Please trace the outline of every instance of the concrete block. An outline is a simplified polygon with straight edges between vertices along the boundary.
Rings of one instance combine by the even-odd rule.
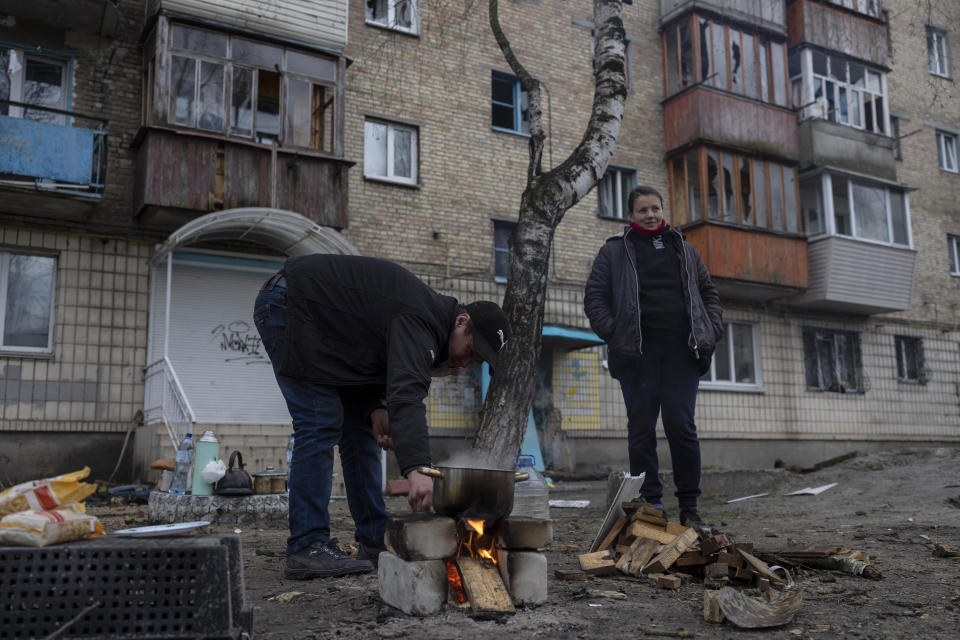
[[[538,519],[523,517],[511,517],[501,521],[497,528],[499,543],[502,547],[508,549],[541,549],[549,545],[552,541],[552,520]]]
[[[439,613],[443,607],[446,600],[448,589],[446,569],[444,560],[406,561],[391,553],[384,552],[379,555],[378,570],[378,580],[380,597],[385,603],[402,611],[408,615],[424,616]]]
[[[388,519],[385,541],[388,548],[399,557],[406,561],[437,560],[455,556],[459,542],[455,519],[429,514],[408,514]]]
[[[515,604],[519,605],[528,604],[539,605],[547,601],[547,559],[543,553],[532,551],[514,551],[509,552],[507,559],[509,579],[508,587]]]

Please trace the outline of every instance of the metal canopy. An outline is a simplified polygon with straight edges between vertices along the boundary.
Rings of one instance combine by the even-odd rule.
[[[269,247],[289,256],[323,253],[357,255],[357,250],[337,230],[319,225],[297,213],[280,209],[255,207],[257,208],[240,208],[209,213],[189,222],[172,233],[163,244],[158,246],[152,260],[155,265],[168,254],[182,246],[203,242],[221,240],[241,240]]]

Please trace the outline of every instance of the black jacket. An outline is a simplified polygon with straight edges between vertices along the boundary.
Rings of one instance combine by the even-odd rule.
[[[595,333],[607,343],[610,350],[619,354],[637,356],[642,355],[641,311],[639,302],[642,283],[638,282],[635,253],[627,238],[634,230],[628,226],[624,231],[609,238],[598,253],[585,289],[584,310]],[[688,313],[691,330],[687,344],[699,362],[701,375],[708,369],[714,349],[723,332],[722,312],[717,291],[696,249],[685,241],[679,231],[668,227],[664,232],[663,237],[677,253],[681,263],[681,278],[685,307]]]
[[[430,462],[424,401],[430,385],[430,369],[447,359],[449,340],[460,306],[457,299],[436,293],[410,272],[391,262],[367,257],[316,254],[289,258],[284,267],[287,289],[285,342],[280,369],[282,375],[327,385],[374,387],[371,409],[376,406],[377,396],[385,397],[398,464],[402,472]]]

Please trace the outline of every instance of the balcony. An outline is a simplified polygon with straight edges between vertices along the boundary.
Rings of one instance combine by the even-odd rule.
[[[5,100],[0,102],[9,115],[0,115],[0,190],[4,191],[4,209],[10,213],[52,215],[63,217],[81,216],[89,212],[99,200],[105,183],[106,120],[58,109]]]
[[[886,28],[882,19],[812,0],[794,0],[787,5],[788,45],[790,49],[805,43],[816,45],[828,50],[841,52],[847,56],[885,67],[887,63],[888,42]]]
[[[135,142],[138,147],[135,195],[135,210],[143,222],[164,228],[175,228],[200,215],[214,210],[264,206],[294,211],[321,225],[343,229],[347,223],[347,172],[352,163],[317,151],[281,148],[274,153],[270,146],[198,132],[149,127],[142,129]]]
[[[779,0],[659,0],[661,24],[665,24],[681,14],[690,10],[698,10],[716,13],[725,17],[755,25],[760,28],[775,31],[781,33],[785,32],[785,17],[784,2]]]
[[[893,138],[820,119],[810,119],[800,123],[797,129],[799,144],[800,167],[830,167],[877,177],[893,181],[897,180],[896,163],[893,152],[896,142]]]
[[[764,301],[794,295],[808,287],[807,242],[805,237],[795,234],[779,233],[756,228],[747,228],[715,221],[700,221],[684,227],[683,231],[687,241],[697,248],[722,297],[756,301]]]
[[[72,0],[68,9],[61,0],[32,0],[28,2],[6,3],[16,5],[15,9],[5,9],[5,11],[24,21],[46,26],[61,31],[78,31],[108,37],[115,35],[118,15],[117,0]]]
[[[796,116],[791,111],[717,90],[701,85],[670,98],[664,104],[665,143],[667,152],[700,141],[709,141],[724,146],[750,150],[793,160],[797,159],[799,152],[796,134]]]
[[[789,300],[789,305],[808,309],[865,315],[905,310],[910,308],[916,261],[916,251],[908,248],[883,245],[837,236],[827,236],[809,241],[810,286],[806,292]]]

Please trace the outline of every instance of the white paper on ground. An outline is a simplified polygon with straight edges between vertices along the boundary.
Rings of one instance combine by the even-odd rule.
[[[832,483],[813,488],[808,487],[797,491],[785,494],[786,496],[795,495],[818,495],[833,487],[838,485],[838,482]]]
[[[589,506],[591,500],[549,500],[549,507],[566,508],[585,508]]]
[[[727,501],[728,504],[731,503],[742,501],[754,498],[768,496],[770,493],[761,493],[759,494],[755,494],[737,498],[733,499]]]

